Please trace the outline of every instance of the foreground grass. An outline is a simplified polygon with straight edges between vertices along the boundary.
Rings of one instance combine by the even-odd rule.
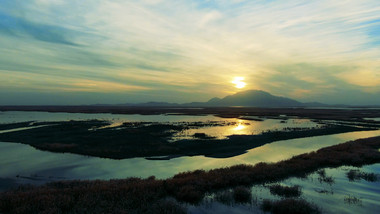
[[[274,214],[290,214],[288,213],[297,214],[318,214],[322,212],[313,204],[310,204],[310,203],[302,199],[284,199],[276,201],[274,201],[266,199],[267,200],[264,200],[261,206],[262,210],[273,213]]]
[[[180,205],[170,198],[174,198],[178,201],[192,203],[198,203],[204,198],[205,194],[219,191],[228,188],[273,182],[282,180],[292,176],[299,176],[303,177],[319,169],[327,167],[338,167],[344,165],[360,166],[366,164],[380,163],[380,136],[371,138],[362,139],[324,148],[314,152],[295,156],[290,159],[274,163],[259,163],[255,165],[239,165],[207,171],[202,170],[180,173],[169,179],[159,180],[152,177],[145,179],[133,178],[105,181],[67,181],[50,183],[39,187],[31,186],[23,186],[16,190],[0,193],[0,213],[183,213],[187,212]],[[246,197],[244,191],[237,189],[237,198]],[[270,210],[274,212],[277,203],[271,203]],[[304,203],[299,201],[290,201],[295,205]]]
[[[357,181],[361,179],[365,180],[369,182],[376,182],[378,179],[377,175],[374,173],[361,172],[360,170],[351,170],[346,174],[350,182],[351,181]]]

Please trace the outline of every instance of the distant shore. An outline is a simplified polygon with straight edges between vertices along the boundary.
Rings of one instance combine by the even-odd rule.
[[[0,111],[31,111],[54,112],[79,113],[100,113],[123,114],[135,114],[148,115],[169,114],[192,115],[213,115],[228,118],[235,118],[247,116],[255,116],[278,117],[282,115],[305,118],[325,120],[363,121],[363,118],[380,118],[380,111],[377,109],[367,109],[349,108],[345,109],[327,108],[314,108],[316,109],[299,107],[291,108],[266,108],[244,107],[164,107],[128,106],[113,105],[106,106],[87,105],[83,106],[0,106]]]

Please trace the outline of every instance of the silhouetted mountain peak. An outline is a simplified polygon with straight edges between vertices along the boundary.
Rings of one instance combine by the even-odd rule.
[[[302,106],[302,103],[292,99],[271,95],[270,93],[260,90],[248,90],[246,91],[239,92],[235,94],[227,96],[221,99],[217,98],[214,98],[207,102],[208,105],[223,106],[243,106],[266,107],[289,107]]]
[[[309,103],[302,103],[292,99],[279,96],[275,96],[265,91],[259,90],[248,90],[246,91],[242,91],[235,94],[226,96],[227,97],[221,98],[215,97],[206,102],[195,102],[180,104],[176,103],[158,102],[151,102],[135,104],[128,103],[124,104],[119,104],[125,106],[143,106],[166,107],[164,106],[173,107],[183,106],[194,107],[199,107],[203,106],[205,107],[209,106],[216,107],[241,106],[250,107],[273,107],[271,108],[280,107],[320,107],[329,106],[324,104],[315,102]]]
[[[233,95],[226,96],[226,97],[222,99],[224,99],[232,97],[237,98],[246,98],[263,97],[269,97],[274,96],[269,93],[261,90],[248,90],[246,91],[239,92]]]
[[[237,93],[233,95],[267,95],[272,96],[271,94],[265,91],[261,90],[247,90],[245,91],[237,92]]]
[[[210,103],[215,103],[220,101],[221,99],[217,97],[215,97],[211,99],[207,102]]]

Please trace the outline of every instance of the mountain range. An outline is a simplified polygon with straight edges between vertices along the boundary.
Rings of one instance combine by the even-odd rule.
[[[247,90],[231,95],[229,95],[223,98],[219,98],[215,97],[206,102],[195,102],[179,104],[178,103],[156,102],[152,102],[133,104],[129,103],[121,104],[119,105],[132,106],[164,106],[193,107],[227,107],[231,106],[252,107],[308,107],[323,107],[328,105],[316,102],[309,103],[305,103],[297,101],[293,99],[288,98],[279,96],[275,96],[267,92],[260,90]]]

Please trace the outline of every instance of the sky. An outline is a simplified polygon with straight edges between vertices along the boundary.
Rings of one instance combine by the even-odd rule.
[[[120,0],[0,0],[0,105],[59,105],[133,103],[152,101],[179,102],[206,101],[214,97],[223,97],[244,90],[263,90],[278,96],[288,97],[304,102],[318,101],[329,104],[380,105],[380,2],[376,0],[343,0],[339,1],[321,0],[291,0],[287,1],[261,0]]]

